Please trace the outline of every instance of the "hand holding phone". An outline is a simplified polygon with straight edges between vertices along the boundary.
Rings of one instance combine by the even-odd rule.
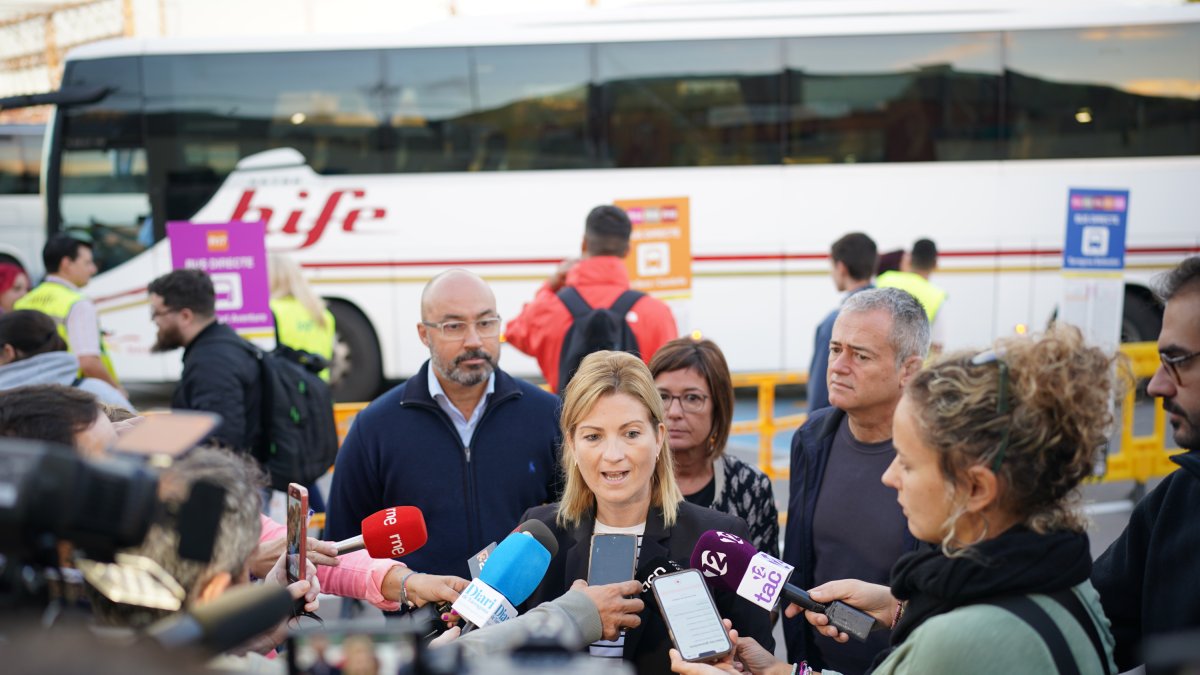
[[[696,662],[715,661],[727,655],[735,648],[700,572],[694,568],[656,577],[650,582],[661,613],[666,623],[673,643],[685,661]]]
[[[287,558],[286,568],[287,580],[289,584],[306,579],[307,573],[307,536],[308,514],[308,492],[305,487],[296,483],[292,483],[288,485],[287,514],[287,548],[286,552]]]

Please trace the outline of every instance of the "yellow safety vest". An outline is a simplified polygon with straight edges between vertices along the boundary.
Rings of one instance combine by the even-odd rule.
[[[324,310],[325,327],[320,327],[302,304],[292,296],[284,298],[270,299],[270,307],[275,317],[277,332],[281,343],[291,348],[319,355],[331,361],[335,336],[335,323],[333,315],[328,310]],[[328,381],[330,376],[329,369],[325,369],[318,374],[323,380]]]
[[[881,288],[897,288],[908,292],[916,298],[926,311],[928,320],[932,323],[947,297],[947,293],[921,276],[912,272],[889,271],[878,276],[874,285]]]
[[[70,350],[70,339],[67,331],[66,320],[74,304],[83,298],[82,294],[76,290],[52,281],[45,281],[14,304],[14,309],[36,310],[49,316],[55,321],[58,332]],[[114,382],[120,383],[112,363],[103,334],[98,328],[102,363]],[[84,375],[81,369],[79,376]]]

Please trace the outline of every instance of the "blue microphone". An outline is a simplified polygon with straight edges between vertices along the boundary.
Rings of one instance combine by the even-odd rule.
[[[525,601],[539,585],[547,570],[551,559],[550,552],[532,536],[524,533],[513,533],[504,539],[490,555],[478,578],[472,581],[453,604],[453,609],[472,626],[480,627],[509,620],[517,615],[515,607]]]

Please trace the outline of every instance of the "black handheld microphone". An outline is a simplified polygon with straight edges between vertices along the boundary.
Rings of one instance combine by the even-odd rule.
[[[838,600],[826,606],[813,600],[807,592],[787,582],[794,568],[790,565],[758,551],[751,544],[732,534],[711,530],[700,536],[691,558],[692,566],[701,570],[709,587],[725,589],[767,610],[775,609],[781,597],[809,611],[826,614],[832,625],[861,641],[865,641],[875,622],[871,616]]]
[[[266,584],[260,584],[232,588],[216,599],[187,612],[179,612],[151,624],[145,631],[145,636],[168,649],[178,649],[198,646],[213,654],[219,654],[234,648],[271,629],[292,614],[293,601],[289,592],[282,587]]]

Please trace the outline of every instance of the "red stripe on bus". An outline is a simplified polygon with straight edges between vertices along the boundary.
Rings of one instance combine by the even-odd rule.
[[[562,260],[555,258],[511,259],[374,261],[324,262],[303,262],[302,267],[314,269],[358,268],[432,267],[521,265],[540,264],[558,264]],[[697,262],[761,262],[803,260],[821,260],[829,258],[827,253],[799,253],[795,254],[741,254],[719,255],[694,255],[693,260]],[[940,251],[938,256],[950,258],[1055,256],[1063,254],[1061,249],[1022,249],[1016,250],[968,251]],[[1129,248],[1125,253],[1137,255],[1158,254],[1185,254],[1200,253],[1200,245],[1188,247],[1147,247]],[[95,302],[106,302],[129,296],[146,293],[146,286],[136,289],[94,299]]]

